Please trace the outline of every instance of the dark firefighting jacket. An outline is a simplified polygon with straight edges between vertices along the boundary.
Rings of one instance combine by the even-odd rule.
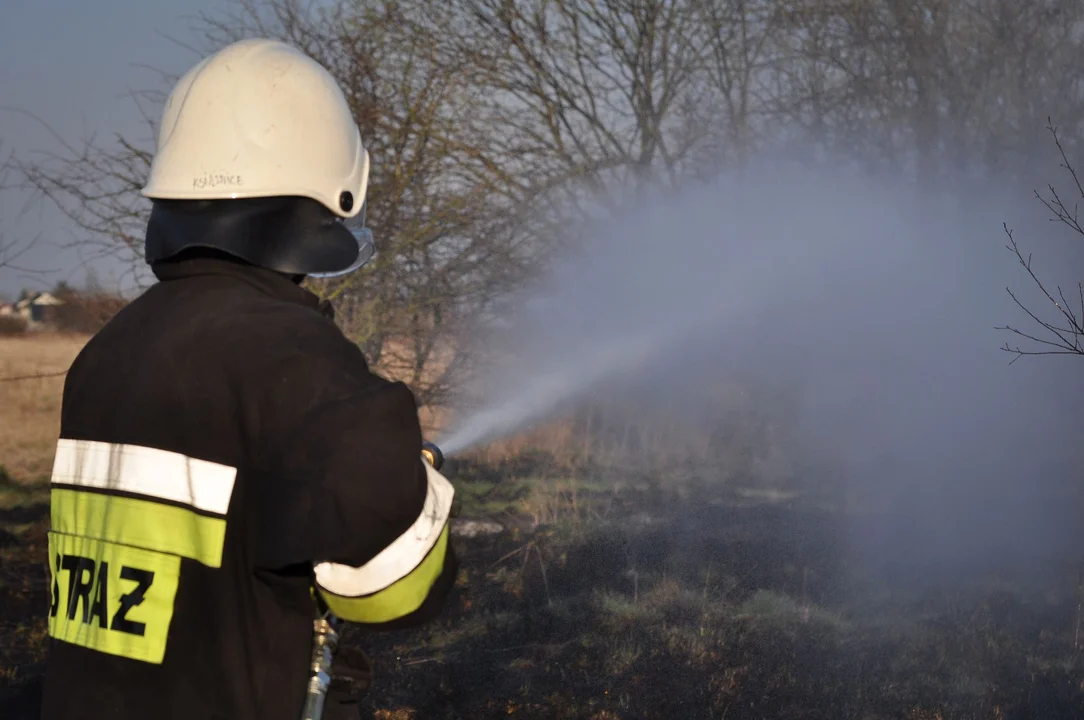
[[[119,313],[79,354],[67,375],[51,490],[49,643],[43,702],[44,720],[109,718],[115,720],[298,720],[308,680],[314,614],[321,599],[342,619],[383,628],[424,622],[438,613],[454,580],[456,562],[448,540],[451,486],[420,457],[422,440],[414,397],[406,386],[372,374],[358,348],[344,337],[315,296],[280,274],[221,259],[196,258],[155,266],[158,282]]]

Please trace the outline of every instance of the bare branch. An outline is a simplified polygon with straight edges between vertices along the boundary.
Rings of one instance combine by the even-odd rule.
[[[0,230],[0,268],[6,269],[29,274],[33,274],[38,271],[19,264],[19,260],[29,252],[40,240],[40,234],[30,237],[11,237],[7,231]],[[8,151],[0,163],[0,194],[4,195],[19,190],[20,186],[16,179],[17,175],[17,163],[13,151]],[[0,154],[4,151],[0,145]]]
[[[1060,323],[1042,319],[1036,312],[1025,306],[1011,289],[1005,288],[1013,301],[1032,321],[1046,332],[1047,337],[1039,337],[1010,326],[1000,326],[995,329],[1008,331],[1018,336],[1035,343],[1045,349],[1025,350],[1016,345],[1012,347],[1007,343],[1001,349],[1016,355],[1013,362],[1025,355],[1044,355],[1061,354],[1084,355],[1084,284],[1078,284],[1079,310],[1072,308],[1059,286],[1056,298],[1032,269],[1032,259],[1030,255],[1025,258],[1010,229],[1004,224],[1004,230],[1009,240],[1007,247],[1015,256],[1034,284],[1053,307],[1060,318]]]

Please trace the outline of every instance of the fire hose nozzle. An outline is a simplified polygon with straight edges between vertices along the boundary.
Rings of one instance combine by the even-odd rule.
[[[438,470],[442,467],[444,460],[443,454],[439,447],[433,443],[426,441],[422,443],[422,454],[424,458],[434,469]]]
[[[422,456],[435,470],[439,471],[444,461],[444,457],[442,451],[433,443],[425,441],[422,448]],[[453,499],[450,514],[451,517],[458,517],[461,509],[461,502],[458,496]]]

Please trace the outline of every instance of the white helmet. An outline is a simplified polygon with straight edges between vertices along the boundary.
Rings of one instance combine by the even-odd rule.
[[[330,73],[313,59],[285,43],[264,39],[247,39],[232,44],[199,62],[181,77],[167,99],[161,121],[156,152],[142,195],[155,201],[147,239],[147,262],[166,259],[190,247],[211,247],[282,272],[329,276],[351,271],[369,259],[373,250],[368,230],[350,232],[341,221],[360,215],[363,222],[370,160],[344,94]],[[208,221],[226,214],[226,222]],[[236,204],[204,201],[249,201]]]

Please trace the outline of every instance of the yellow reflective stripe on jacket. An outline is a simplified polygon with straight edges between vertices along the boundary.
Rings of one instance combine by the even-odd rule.
[[[157,664],[161,663],[164,657],[178,584],[181,560],[179,556],[140,549],[114,543],[53,532],[49,533],[49,560],[52,577],[51,601],[48,625],[49,635],[57,639],[101,652]]]
[[[449,533],[449,529],[446,523],[436,543],[428,554],[416,568],[386,588],[373,594],[362,597],[346,597],[334,594],[325,588],[317,588],[331,612],[348,622],[367,623],[383,623],[397,619],[417,610],[424,601],[441,572],[445,561]]]
[[[217,569],[221,564],[226,528],[226,518],[202,515],[188,508],[165,504],[148,499],[109,495],[53,486],[51,493],[51,526],[57,532],[112,542],[180,556]]]
[[[49,546],[52,594],[48,627],[50,637],[104,653],[157,664],[165,657],[182,563],[186,558],[215,569],[222,565],[229,506],[235,489],[236,469],[155,448],[62,438],[58,443],[51,480],[51,528]]]
[[[424,462],[427,486],[426,495],[417,518],[408,529],[362,566],[357,567],[325,562],[316,564],[314,568],[316,587],[330,610],[344,620],[363,623],[383,623],[408,615],[420,607],[443,569],[448,541],[448,526],[454,494],[452,484],[429,464]]]
[[[327,562],[317,563],[314,568],[317,586],[333,594],[344,597],[367,597],[387,588],[402,578],[419,565],[435,546],[449,519],[455,490],[450,482],[430,465],[425,463],[427,488],[422,507],[412,525],[363,565],[359,567]]]

